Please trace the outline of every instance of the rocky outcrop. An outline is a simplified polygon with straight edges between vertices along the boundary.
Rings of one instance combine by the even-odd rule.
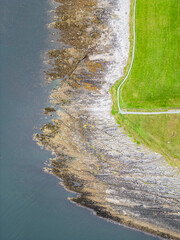
[[[50,97],[54,116],[53,121],[41,127],[42,132],[35,135],[38,144],[51,151],[55,156],[45,169],[49,172],[63,179],[66,187],[81,194],[73,201],[93,209],[100,215],[131,226],[156,234],[165,238],[180,239],[179,229],[180,223],[180,176],[177,170],[169,166],[160,154],[155,153],[136,143],[126,134],[123,128],[119,128],[111,114],[111,96],[109,91],[111,87],[122,74],[128,58],[129,44],[129,21],[130,1],[110,0],[100,0],[96,1],[86,0],[57,0],[61,5],[56,9],[55,22],[51,25],[56,29],[60,29],[60,36],[59,49],[54,49],[48,53],[50,67],[46,74],[48,81],[53,81],[58,79],[60,83],[53,89]]]

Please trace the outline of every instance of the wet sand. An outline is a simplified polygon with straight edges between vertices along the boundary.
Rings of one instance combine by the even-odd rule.
[[[129,50],[129,26],[130,0],[101,0],[95,1],[87,0],[57,0],[57,8],[52,14],[55,20],[48,26],[57,33],[53,37],[58,37],[56,47],[48,53],[50,67],[46,72],[46,80],[50,82],[55,81],[59,82],[50,95],[51,108],[46,108],[45,113],[53,116],[53,120],[42,127],[40,134],[36,134],[35,138],[40,145],[51,151],[54,155],[45,170],[61,178],[66,188],[81,194],[72,201],[95,210],[98,215],[115,221],[165,238],[180,239],[180,233],[179,229],[180,223],[180,176],[177,170],[168,165],[161,155],[153,152],[141,145],[137,145],[125,132],[123,128],[119,128],[111,114],[112,103],[110,89],[115,82],[123,75],[123,70],[127,63]]]

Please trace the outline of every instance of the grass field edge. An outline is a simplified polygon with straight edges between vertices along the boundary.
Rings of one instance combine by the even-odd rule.
[[[134,7],[135,0],[131,0],[130,8],[129,25],[129,33],[130,31],[129,40],[130,44],[129,55],[126,66],[125,65],[123,76],[115,82],[113,86],[112,86],[110,90],[112,98],[113,103],[112,112],[113,113],[119,112],[117,97],[118,88],[125,78],[129,70],[132,60],[133,50],[134,46],[134,42],[133,25]]]

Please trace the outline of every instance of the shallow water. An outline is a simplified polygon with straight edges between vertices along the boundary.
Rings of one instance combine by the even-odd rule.
[[[42,68],[42,61],[41,56],[45,50],[49,48],[47,38],[49,33],[44,25],[48,22],[46,13],[50,6],[45,0],[0,0],[0,48],[1,59],[0,66],[0,111],[1,115],[0,122],[0,156],[1,160],[0,169],[0,185],[1,189],[0,208],[0,239],[5,240],[37,240],[54,240],[58,239],[67,240],[101,239],[106,240],[116,240],[120,239],[124,240],[157,239],[143,233],[110,223],[91,214],[86,209],[77,207],[66,199],[74,194],[65,191],[59,184],[59,180],[47,174],[42,171],[44,162],[50,157],[49,153],[40,149],[32,139],[32,135],[46,122],[45,118],[41,113],[43,108],[48,105],[48,96],[49,86],[44,86],[40,71]]]

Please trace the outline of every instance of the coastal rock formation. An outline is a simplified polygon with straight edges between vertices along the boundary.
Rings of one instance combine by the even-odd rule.
[[[180,239],[180,176],[178,170],[169,166],[160,154],[155,153],[136,143],[126,134],[123,128],[119,128],[111,114],[112,103],[110,89],[117,79],[121,77],[128,58],[129,46],[129,26],[130,0],[58,0],[59,5],[56,9],[54,15],[54,22],[49,26],[60,30],[58,39],[59,47],[48,52],[50,67],[45,74],[49,82],[56,80],[58,83],[50,94],[51,108],[47,108],[53,116],[53,120],[42,127],[42,132],[34,136],[38,144],[51,151],[55,156],[45,169],[49,172],[61,178],[67,188],[81,194],[72,201],[93,209],[100,215],[124,224],[167,238]]]

